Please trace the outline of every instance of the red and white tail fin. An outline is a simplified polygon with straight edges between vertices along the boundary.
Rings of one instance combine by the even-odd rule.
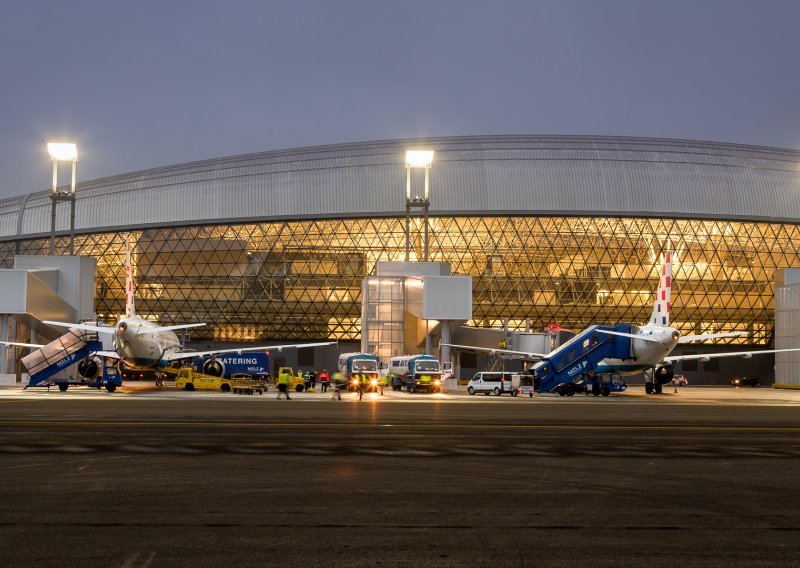
[[[672,251],[667,251],[663,258],[663,262],[660,274],[660,280],[656,295],[652,313],[648,324],[663,327],[668,327],[670,322],[670,304],[672,277]]]
[[[128,318],[135,317],[134,292],[134,278],[131,257],[131,249],[130,238],[126,242],[126,296],[125,317]]]

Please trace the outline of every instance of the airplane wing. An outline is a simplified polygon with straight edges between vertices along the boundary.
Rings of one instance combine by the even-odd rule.
[[[746,351],[722,353],[694,354],[690,355],[683,355],[669,356],[664,358],[664,362],[671,363],[678,361],[708,359],[726,357],[735,357],[750,358],[754,355],[771,353],[800,351],[800,348],[784,348],[786,349],[763,350]]]
[[[142,327],[137,331],[137,335],[148,334],[174,330],[181,329],[185,329],[205,326],[205,323],[196,323],[192,324],[188,324],[168,326],[149,327],[147,328]]]
[[[62,322],[50,321],[43,321],[42,323],[55,326],[78,329],[99,333],[114,333],[114,327],[110,326],[100,326],[84,324]]]
[[[547,354],[517,351],[498,348],[488,348],[464,345],[442,343],[439,345],[470,351],[482,352],[492,354],[508,355],[513,358],[542,359]]]
[[[94,352],[94,355],[107,358],[120,359],[120,358],[119,354],[115,351],[96,351],[98,352]]]
[[[224,349],[195,352],[191,352],[187,351],[167,354],[165,358],[169,361],[198,357],[202,357],[210,355],[218,355],[226,353],[235,353],[239,354],[244,352],[253,351],[261,351],[274,350],[279,352],[285,349],[311,347],[323,346],[335,344],[337,342],[321,342],[319,343],[312,343],[283,345],[261,346],[248,347]]]
[[[748,332],[732,332],[728,333],[715,333],[709,334],[693,335],[681,336],[678,343],[684,343],[701,340],[718,338],[735,337],[744,336],[748,335]]]
[[[44,345],[38,344],[23,343],[17,342],[4,341],[0,341],[0,344],[3,344],[11,346],[27,347],[34,348],[39,348],[44,347]]]

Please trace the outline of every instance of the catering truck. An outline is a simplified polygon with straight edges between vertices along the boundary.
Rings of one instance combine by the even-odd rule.
[[[400,390],[404,388],[409,392],[423,391],[428,392],[440,392],[441,386],[441,370],[439,361],[431,355],[410,355],[390,358],[388,372],[393,390]]]
[[[340,355],[338,361],[338,370],[344,377],[350,390],[355,390],[359,381],[364,391],[376,391],[380,380],[378,369],[379,359],[375,355],[357,352],[355,353],[345,353]]]
[[[247,375],[260,381],[267,378],[269,371],[269,352],[244,352],[240,354],[232,353],[219,354],[212,357],[194,358],[192,365],[194,371],[219,377],[230,377],[236,375]]]

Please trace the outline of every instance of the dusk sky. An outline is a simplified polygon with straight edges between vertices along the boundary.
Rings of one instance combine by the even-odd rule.
[[[4,4],[0,25],[2,136],[0,140],[0,199],[49,188],[52,170],[45,148],[46,141],[75,141],[79,151],[78,181],[188,161],[312,145],[411,137],[486,134],[598,134],[699,139],[800,149],[800,1],[681,0],[507,1],[190,1],[78,1],[64,2],[10,0]]]

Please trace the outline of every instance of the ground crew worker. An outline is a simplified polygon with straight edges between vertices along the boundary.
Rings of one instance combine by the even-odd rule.
[[[281,395],[285,395],[287,400],[291,400],[288,392],[289,388],[290,377],[288,372],[280,372],[278,380],[278,388],[279,392],[277,398],[277,399],[281,399]]]
[[[321,384],[322,391],[323,393],[327,392],[328,387],[331,379],[326,369],[324,369],[319,375],[319,380]]]
[[[333,376],[333,392],[332,399],[341,400],[341,389],[344,378],[341,372],[336,371]]]
[[[311,391],[315,391],[317,379],[317,374],[315,370],[310,371],[310,389]]]

